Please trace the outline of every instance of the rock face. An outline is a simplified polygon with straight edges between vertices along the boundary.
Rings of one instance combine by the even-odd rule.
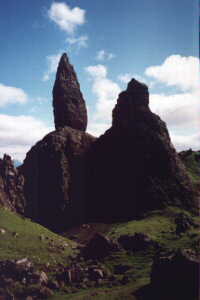
[[[85,168],[84,161],[84,155],[94,140],[94,137],[81,131],[73,129],[69,127],[65,127],[56,131],[50,133],[35,145],[27,154],[23,165],[21,168],[25,178],[25,194],[27,203],[25,213],[36,221],[49,228],[55,231],[65,230],[68,226],[81,223],[84,216],[84,208],[83,204],[84,198],[84,172]]]
[[[190,180],[187,175],[185,168],[179,158],[171,142],[165,123],[155,114],[151,112],[148,105],[149,101],[149,95],[147,86],[133,79],[128,85],[127,90],[120,94],[113,112],[113,120],[112,127],[108,130],[91,146],[88,155],[88,193],[86,209],[88,215],[88,219],[92,221],[121,221],[131,219],[139,216],[145,212],[150,210],[162,208],[167,205],[175,205],[190,209],[193,205],[193,192]]]
[[[68,126],[74,129],[85,131],[87,126],[87,113],[84,99],[80,90],[80,86],[75,72],[72,65],[69,62],[67,55],[64,53],[61,58],[58,67],[57,71],[56,78],[53,90],[53,101],[54,115],[55,127],[56,129],[61,128]]]
[[[14,166],[10,156],[9,156],[5,154],[3,158],[4,159],[0,159],[0,205],[1,205],[10,209],[15,212],[22,213],[24,212],[25,198],[24,200],[23,189],[24,179],[23,177]]]

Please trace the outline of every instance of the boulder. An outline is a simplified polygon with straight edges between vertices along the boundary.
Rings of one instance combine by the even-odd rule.
[[[169,256],[161,256],[155,257],[152,268],[151,275],[151,287],[154,294],[154,299],[161,299],[165,300],[172,299],[172,300],[181,299],[185,300],[192,299],[198,299],[199,285],[199,275],[200,261],[200,257],[191,251],[187,250],[180,250],[175,253]]]
[[[186,209],[190,210],[194,208],[194,194],[192,185],[185,168],[171,142],[169,134],[165,123],[155,114],[149,109],[149,94],[147,86],[133,79],[129,83],[126,91],[122,92],[119,96],[115,107],[113,111],[113,118],[112,127],[109,129],[92,144],[89,150],[87,163],[88,167],[88,193],[86,207],[89,221],[103,221],[107,222],[120,221],[125,221],[141,216],[148,211],[162,208],[169,205],[179,206]]]
[[[112,242],[105,236],[99,233],[96,233],[90,240],[87,244],[85,248],[82,249],[82,255],[87,259],[100,259],[105,257],[108,256],[113,249],[114,247]]]
[[[136,233],[133,235],[123,235],[118,238],[118,241],[121,246],[126,250],[135,251],[143,251],[149,248],[150,247],[157,247],[158,245],[158,243],[150,238],[147,234],[141,233]]]
[[[89,278],[90,280],[95,281],[100,280],[98,279],[102,280],[104,278],[104,274],[102,270],[103,269],[97,268],[89,268],[88,272]]]
[[[120,265],[115,265],[114,268],[114,273],[117,274],[123,274],[132,268],[130,267],[132,266],[127,265],[123,264],[125,265],[121,264],[118,264]]]
[[[82,95],[77,77],[73,67],[70,63],[66,53],[64,53],[61,58],[58,67],[57,71],[56,78],[53,90],[53,99],[54,117],[55,127],[56,129],[61,128],[68,126],[74,129],[85,131],[87,126],[87,112],[85,102]]]

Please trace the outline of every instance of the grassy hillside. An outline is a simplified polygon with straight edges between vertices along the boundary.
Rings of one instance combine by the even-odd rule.
[[[199,251],[198,242],[200,238],[199,228],[192,226],[181,235],[177,235],[175,221],[178,214],[183,213],[189,217],[196,225],[200,223],[199,217],[195,217],[177,208],[169,207],[162,211],[155,211],[148,214],[142,219],[123,223],[107,224],[92,224],[73,229],[65,233],[65,238],[55,234],[43,227],[0,207],[0,240],[0,260],[11,259],[15,259],[27,257],[42,269],[47,262],[58,266],[62,263],[66,268],[70,263],[71,258],[79,253],[76,248],[77,242],[83,244],[96,232],[101,232],[112,240],[116,242],[121,235],[133,235],[136,233],[145,233],[153,240],[157,242],[159,246],[164,252],[173,251],[180,248],[190,248]],[[79,285],[76,283],[69,284],[65,283],[63,287],[53,290],[52,296],[45,299],[60,300],[86,300],[90,299],[101,300],[140,300],[137,295],[137,290],[146,285],[150,282],[150,276],[152,260],[157,251],[154,247],[150,247],[142,251],[128,251],[122,248],[118,252],[113,252],[98,262],[98,267],[106,271],[108,276],[113,276],[112,282],[106,279],[97,285],[94,281],[89,282],[89,286]],[[73,261],[83,268],[86,268],[91,262],[78,258]],[[128,268],[122,274],[118,274],[115,269],[120,265],[124,265]],[[48,277],[54,280],[56,273],[51,268],[50,273],[46,270]],[[16,288],[20,288],[23,292],[27,289],[31,290],[36,287],[27,287],[22,284]],[[16,287],[9,289],[15,295]],[[123,280],[124,276],[128,279],[124,284]],[[72,236],[76,242],[69,240]],[[22,298],[15,298],[21,300]]]
[[[0,208],[0,230],[6,233],[0,233],[0,260],[7,259],[17,259],[26,257],[30,259],[36,263],[47,263],[56,264],[60,262],[66,262],[67,257],[73,253],[72,247],[75,246],[75,243],[66,238],[60,236],[55,234],[42,226],[9,211],[1,207]]]

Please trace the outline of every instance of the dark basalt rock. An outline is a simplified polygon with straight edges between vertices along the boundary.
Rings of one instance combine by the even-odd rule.
[[[168,205],[180,206],[186,209],[192,209],[194,205],[193,201],[194,197],[192,186],[184,166],[172,145],[166,125],[158,116],[150,111],[148,104],[148,89],[146,85],[142,84],[135,80],[131,80],[126,91],[120,94],[113,112],[113,123],[111,128],[104,133],[91,147],[88,154],[88,188],[87,205],[86,209],[89,221],[123,221],[139,217],[148,210],[160,209]]]
[[[126,250],[131,251],[142,251],[146,250],[150,247],[153,247],[158,248],[159,246],[159,244],[155,241],[150,238],[147,234],[141,233],[135,233],[135,234],[131,236],[129,235],[123,235],[119,237],[118,241],[121,246]]]
[[[55,127],[56,129],[65,127],[66,126],[72,127],[74,129],[85,131],[87,126],[87,114],[85,102],[82,95],[77,77],[73,67],[69,62],[67,55],[64,53],[61,58],[58,67],[57,71],[56,78],[53,90],[53,101],[54,115]]]
[[[65,230],[68,226],[81,223],[85,214],[83,205],[85,192],[84,191],[84,183],[85,177],[84,173],[85,167],[84,155],[95,138],[84,132],[67,127],[55,131],[50,133],[35,145],[27,154],[24,163],[21,168],[25,178],[25,185],[24,187],[27,203],[25,212],[27,216],[47,227],[55,231]]]
[[[156,257],[153,264],[152,268],[151,277],[151,289],[154,294],[154,299],[162,299],[164,300],[173,299],[171,300],[182,299],[186,300],[191,299],[198,299],[199,285],[199,278],[200,258],[191,251],[185,250],[179,250],[178,252],[169,256],[162,257]]]
[[[99,233],[96,233],[90,240],[87,244],[85,248],[83,248],[82,253],[83,256],[87,259],[100,259],[105,257],[109,255],[110,253],[114,248],[114,246],[112,242],[105,236]]]
[[[23,193],[24,178],[14,166],[10,156],[5,154],[3,158],[4,159],[0,159],[0,205],[1,205],[8,208],[13,211],[23,214],[24,210],[25,200]]]

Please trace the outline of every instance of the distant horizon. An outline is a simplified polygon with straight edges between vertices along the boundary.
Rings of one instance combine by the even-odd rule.
[[[87,107],[89,119],[87,132],[97,136],[104,133],[110,127],[112,111],[119,93],[125,89],[129,79],[134,78],[148,85],[150,94],[150,108],[166,122],[172,141],[178,151],[190,149],[200,150],[199,63],[199,30],[198,1],[190,2],[186,0],[179,0],[175,3],[171,0],[161,2],[154,0],[150,3],[144,0],[138,1],[126,0],[123,5],[120,0],[103,1],[56,1],[44,0],[41,6],[41,1],[37,0],[30,4],[23,0],[18,3],[10,0],[2,3],[0,14],[1,63],[0,96],[0,158],[5,153],[11,156],[14,160],[23,161],[25,155],[36,142],[41,139],[54,128],[52,102],[52,90],[58,62],[62,54],[66,52],[76,72]]]

